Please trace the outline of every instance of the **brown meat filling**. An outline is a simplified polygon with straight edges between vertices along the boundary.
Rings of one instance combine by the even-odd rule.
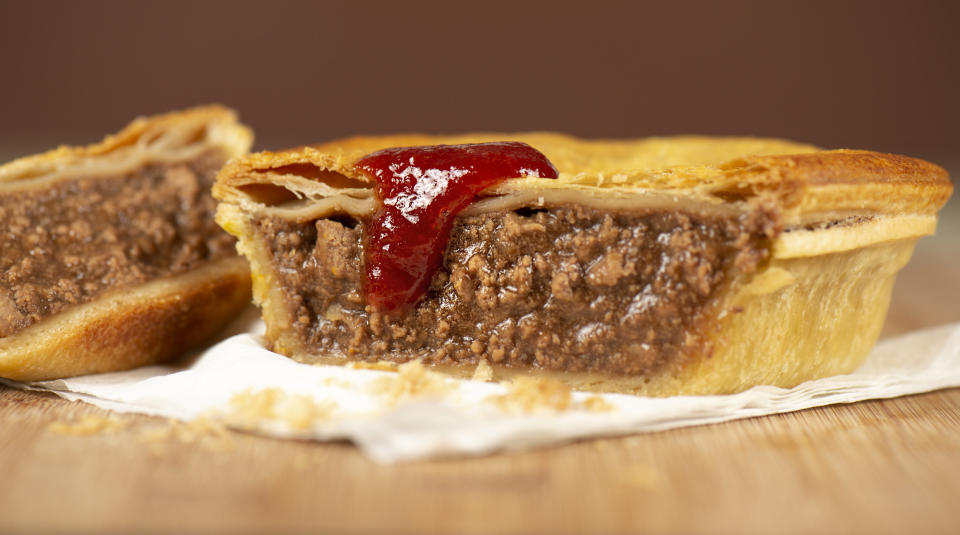
[[[0,336],[7,336],[73,305],[89,302],[107,290],[134,286],[154,278],[183,273],[206,261],[234,254],[233,239],[215,225],[212,215],[216,204],[208,191],[224,158],[219,152],[211,152],[189,163],[151,165],[127,175],[57,181],[52,187],[0,195],[0,298]]]
[[[734,220],[673,213],[619,214],[578,207],[561,207],[459,218],[453,230],[441,271],[435,276],[431,288],[414,310],[395,321],[364,306],[361,226],[326,219],[300,225],[275,218],[259,219],[258,230],[272,249],[273,266],[287,297],[296,333],[316,354],[342,354],[354,359],[403,361],[423,357],[429,362],[474,365],[481,357],[504,366],[641,375],[690,352],[691,346],[702,343],[697,336],[699,320],[709,301],[723,288],[731,271],[752,272],[767,256],[769,240],[778,230],[771,215],[760,212]]]

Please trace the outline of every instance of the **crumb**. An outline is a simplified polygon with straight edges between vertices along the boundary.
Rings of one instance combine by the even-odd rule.
[[[328,403],[318,403],[311,396],[299,394],[289,394],[278,388],[269,388],[258,391],[248,390],[234,396],[230,399],[230,411],[225,416],[228,423],[247,428],[254,428],[266,421],[280,421],[296,429],[306,429],[311,427],[318,421],[329,417],[333,409],[333,405]]]
[[[355,384],[345,380],[329,377],[322,379],[322,384],[329,387],[350,389],[355,387]]]
[[[583,407],[588,411],[595,412],[603,412],[615,410],[614,406],[601,396],[595,395],[584,399],[582,402]]]
[[[487,382],[494,380],[494,371],[486,359],[480,359],[480,360],[472,376],[472,380]]]
[[[148,444],[152,453],[156,455],[166,454],[167,450],[164,443],[173,440],[185,444],[195,444],[212,451],[223,452],[232,450],[233,445],[229,431],[224,424],[218,421],[203,417],[199,417],[188,422],[183,422],[173,419],[168,419],[161,427],[153,426],[140,432],[140,439]]]
[[[506,412],[532,412],[540,410],[558,411],[564,411],[571,407],[571,390],[568,385],[556,380],[545,378],[518,377],[506,385],[508,390],[504,395],[493,396],[490,400]]]
[[[440,396],[450,389],[450,385],[442,374],[427,370],[419,360],[414,360],[401,365],[397,369],[397,375],[392,377],[385,377],[373,383],[374,388],[388,399],[391,404],[395,404],[403,400],[418,397]]]
[[[193,420],[185,422],[178,422],[174,427],[174,434],[181,442],[196,442],[211,438],[222,440],[227,440],[229,435],[229,431],[223,423],[206,417],[198,417]]]
[[[139,440],[147,444],[152,454],[165,454],[167,449],[165,442],[172,440],[182,443],[195,444],[214,451],[228,451],[232,448],[229,432],[223,423],[203,417],[187,422],[171,419],[163,420],[158,424],[156,420],[145,422],[135,422],[131,420],[122,420],[113,416],[106,418],[92,415],[88,415],[75,422],[53,422],[47,427],[50,431],[64,435],[87,436],[99,433],[111,433],[133,427]]]
[[[81,436],[86,436],[98,433],[111,433],[126,427],[129,423],[112,416],[107,418],[94,415],[87,415],[76,421],[70,422],[65,422],[59,421],[50,423],[47,429],[52,432],[64,435]]]
[[[349,369],[360,369],[384,371],[397,371],[398,367],[397,364],[389,361],[381,360],[376,362],[355,361],[346,364],[345,367]]]
[[[169,419],[164,426],[152,426],[140,432],[139,436],[144,442],[153,443],[161,442],[171,438],[173,433],[173,426],[179,423],[175,420]]]

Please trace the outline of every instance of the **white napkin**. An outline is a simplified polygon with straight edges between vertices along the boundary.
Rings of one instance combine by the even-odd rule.
[[[324,440],[348,438],[376,461],[389,462],[439,456],[482,454],[499,450],[528,448],[583,438],[654,431],[799,410],[812,407],[913,394],[960,385],[960,323],[918,332],[879,343],[861,368],[851,374],[807,382],[794,388],[757,387],[735,395],[656,398],[611,394],[572,393],[567,409],[537,408],[530,412],[509,404],[509,386],[498,383],[454,379],[429,373],[414,376],[414,389],[426,390],[425,395],[409,395],[412,383],[403,383],[396,372],[300,364],[266,350],[261,344],[262,322],[249,316],[233,328],[245,331],[212,346],[185,367],[152,366],[129,371],[34,383],[2,382],[15,387],[50,391],[70,400],[79,400],[119,412],[133,412],[190,420],[200,417],[216,419],[266,435]]]

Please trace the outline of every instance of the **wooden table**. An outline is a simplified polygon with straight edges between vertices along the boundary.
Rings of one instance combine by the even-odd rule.
[[[644,531],[683,533],[712,532],[768,532],[960,533],[960,389],[629,437],[586,441],[542,450],[477,458],[379,466],[345,443],[320,444],[274,440],[233,432],[214,438],[149,417],[119,416],[120,429],[78,437],[52,432],[48,425],[92,415],[107,417],[106,411],[45,395],[0,388],[0,531],[73,531],[99,533],[166,532],[267,533],[298,532],[601,533]],[[925,240],[899,280],[885,335],[960,320],[960,214],[960,202],[955,201],[942,222],[938,237]]]

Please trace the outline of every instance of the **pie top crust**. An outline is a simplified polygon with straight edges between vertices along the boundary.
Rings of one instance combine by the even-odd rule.
[[[734,216],[755,210],[759,205],[776,212],[785,231],[774,244],[775,256],[789,257],[819,254],[934,233],[937,213],[953,190],[945,169],[920,159],[860,150],[820,150],[814,146],[776,139],[690,136],[649,138],[633,140],[584,140],[553,133],[484,134],[449,136],[401,135],[377,137],[357,137],[282,151],[255,153],[228,163],[220,173],[213,193],[221,202],[219,221],[227,227],[240,213],[272,215],[301,222],[344,213],[361,218],[372,214],[376,207],[371,181],[354,169],[354,163],[371,152],[390,147],[520,140],[543,152],[559,170],[559,179],[514,178],[486,191],[463,215],[508,210],[517,207],[575,203],[613,210],[677,209]]]
[[[415,135],[351,138],[314,146],[308,146],[277,152],[260,152],[230,163],[221,173],[215,193],[224,200],[246,204],[241,186],[252,184],[278,184],[300,197],[318,199],[342,194],[353,197],[369,196],[372,184],[352,167],[365,154],[389,147],[513,140],[525,142],[544,153],[560,171],[559,180],[545,181],[533,178],[514,178],[487,192],[490,197],[561,189],[612,197],[635,197],[653,193],[665,193],[710,206],[764,195],[777,201],[782,208],[796,216],[848,211],[896,214],[934,214],[946,201],[952,189],[945,169],[930,163],[909,157],[855,150],[820,150],[810,145],[781,140],[756,138],[666,137],[623,141],[584,140],[553,133],[526,133],[518,134],[472,134],[457,136],[427,136]]]
[[[250,129],[238,123],[235,112],[220,105],[210,105],[154,116],[137,118],[118,133],[106,136],[101,142],[81,147],[62,146],[47,152],[21,158],[0,166],[0,192],[31,187],[43,187],[51,181],[91,176],[120,175],[130,172],[147,163],[156,163],[181,161],[195,157],[212,148],[220,148],[229,159],[245,153],[252,145],[253,135]]]

